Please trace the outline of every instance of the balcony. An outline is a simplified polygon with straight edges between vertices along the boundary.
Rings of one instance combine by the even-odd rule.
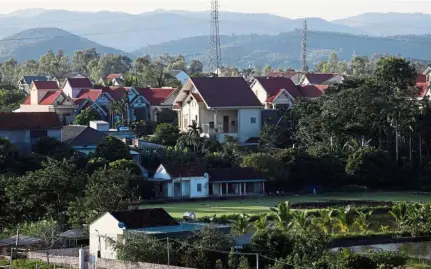
[[[236,138],[238,138],[238,126],[235,124],[229,123],[231,124],[222,124],[220,123],[215,125],[215,124],[210,123],[208,124],[202,124],[201,126],[203,135],[208,137],[215,138],[220,142],[223,142],[226,136],[230,136]]]

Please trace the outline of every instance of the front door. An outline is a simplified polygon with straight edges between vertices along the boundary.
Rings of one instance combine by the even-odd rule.
[[[229,116],[224,116],[223,119],[223,133],[229,133]]]
[[[178,183],[174,183],[174,197],[181,197],[182,195],[182,191],[181,184],[180,182]]]

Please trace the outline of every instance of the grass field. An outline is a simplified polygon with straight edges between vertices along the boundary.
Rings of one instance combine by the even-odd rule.
[[[213,201],[181,202],[171,203],[156,205],[142,205],[141,208],[147,208],[162,207],[174,217],[181,218],[184,212],[190,211],[195,213],[197,217],[211,216],[215,214],[219,216],[222,215],[226,215],[244,213],[251,215],[256,214],[260,214],[269,212],[269,207],[272,207],[282,201],[288,200],[293,203],[308,202],[322,202],[330,200],[339,200],[394,201],[429,202],[431,202],[431,194],[420,194],[393,192],[392,193],[374,192],[362,192],[358,193],[336,193],[317,195],[296,195],[280,197],[268,197],[251,199],[239,200]]]

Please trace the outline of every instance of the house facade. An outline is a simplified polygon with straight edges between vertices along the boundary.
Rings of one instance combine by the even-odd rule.
[[[149,181],[154,183],[156,198],[177,199],[205,198],[212,197],[251,196],[264,195],[265,191],[265,181],[262,176],[251,168],[229,168],[223,169],[215,168],[207,170],[200,164],[174,165],[170,164],[161,164],[154,175]]]
[[[53,81],[33,81],[30,87],[29,95],[24,102],[16,112],[55,112],[59,115],[60,120],[63,124],[67,124],[72,123],[74,119],[75,111],[77,107],[72,99],[62,90],[58,88],[57,82]]]
[[[261,103],[253,93],[245,80],[240,77],[215,77],[213,78],[190,78],[178,94],[174,101],[175,105],[174,110],[178,111],[179,126],[180,130],[186,132],[189,125],[195,123],[202,128],[202,135],[207,137],[214,138],[221,142],[228,136],[234,137],[241,143],[252,137],[258,137],[261,129],[261,111],[263,107]]]
[[[52,137],[61,140],[61,131],[62,125],[56,112],[30,112],[10,113],[2,112],[0,115],[0,137],[6,138],[20,150],[24,154],[28,154],[32,152],[34,144],[41,138],[48,137]]]
[[[266,109],[288,109],[292,107],[295,99],[299,97],[303,97],[303,95],[298,88],[293,82],[290,78],[282,77],[256,77],[252,83],[251,88],[254,93],[265,108]]]

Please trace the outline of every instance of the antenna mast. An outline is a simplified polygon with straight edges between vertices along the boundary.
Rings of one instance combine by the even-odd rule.
[[[211,0],[211,21],[210,38],[209,61],[210,72],[216,71],[217,75],[219,75],[219,70],[221,66],[221,52],[220,43],[219,20],[219,4],[218,0]]]
[[[307,73],[308,72],[307,59],[307,45],[308,33],[307,20],[304,20],[303,24],[302,33],[302,41],[301,60],[301,70],[303,73]]]

